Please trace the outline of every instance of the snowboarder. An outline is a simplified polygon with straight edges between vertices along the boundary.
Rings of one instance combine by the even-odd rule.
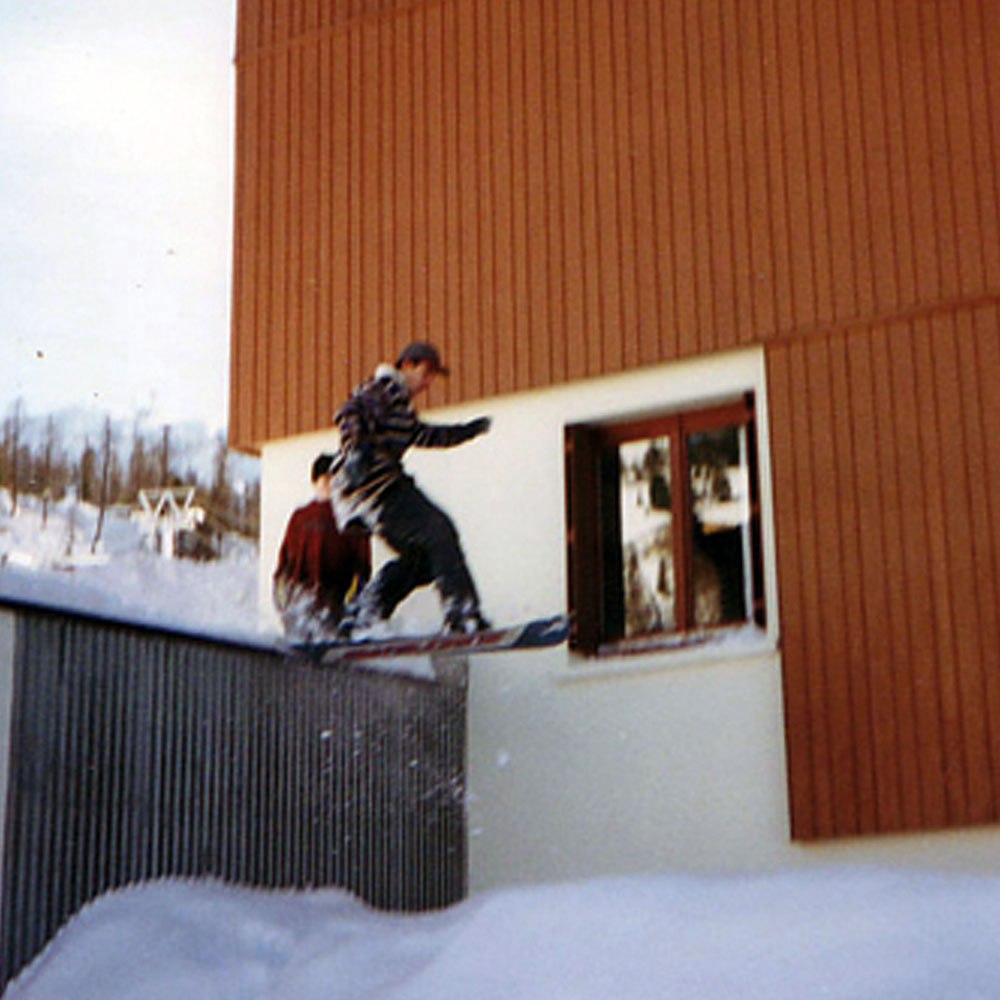
[[[480,602],[454,526],[447,514],[428,499],[402,467],[402,458],[408,447],[452,447],[488,431],[491,419],[484,416],[463,424],[435,425],[422,422],[414,410],[413,399],[428,389],[435,377],[448,375],[437,350],[429,343],[415,341],[402,350],[394,365],[380,364],[372,378],[359,385],[334,416],[341,436],[341,450],[335,464],[335,500],[347,518],[359,518],[398,554],[385,564],[346,611],[338,633],[348,639],[359,630],[388,619],[398,604],[416,588],[434,583],[443,602],[445,631],[465,633],[490,627],[480,610]]]
[[[333,454],[320,454],[310,468],[315,499],[293,511],[286,528],[273,578],[272,591],[274,603],[281,616],[286,635],[297,641],[313,641],[334,635],[343,615],[345,600],[359,591],[369,579],[371,571],[370,542],[367,531],[352,526],[340,531],[331,502]]]

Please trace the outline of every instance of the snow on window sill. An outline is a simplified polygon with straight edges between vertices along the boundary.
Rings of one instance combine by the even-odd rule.
[[[682,666],[756,659],[773,656],[778,648],[777,637],[771,632],[751,623],[735,627],[714,629],[674,636],[660,636],[611,644],[601,648],[596,656],[584,657],[572,653],[558,678],[559,682],[566,682],[665,670]]]

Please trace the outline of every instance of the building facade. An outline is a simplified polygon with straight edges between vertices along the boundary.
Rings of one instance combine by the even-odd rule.
[[[490,615],[501,620],[569,608],[577,617],[573,644],[527,662],[513,655],[471,665],[469,757],[472,886],[673,866],[720,868],[852,855],[996,865],[1000,803],[1000,448],[993,430],[1000,417],[1000,15],[988,0],[843,0],[835,4],[786,0],[241,0],[238,13],[236,197],[230,434],[233,444],[263,454],[262,606],[284,519],[305,490],[310,459],[333,442],[331,412],[354,384],[415,336],[436,341],[454,371],[428,401],[428,420],[492,413],[493,432],[456,453],[415,455],[417,477],[454,514]],[[425,594],[408,614],[435,616]]]

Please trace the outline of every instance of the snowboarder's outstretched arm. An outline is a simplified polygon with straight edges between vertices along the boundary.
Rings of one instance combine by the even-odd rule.
[[[491,425],[491,418],[483,416],[464,423],[447,425],[441,425],[429,424],[417,421],[415,433],[412,443],[418,447],[451,447],[462,443],[487,432]]]
[[[349,491],[366,494],[378,492],[382,486],[402,471],[401,461],[404,453],[411,446],[426,448],[450,448],[487,432],[491,424],[490,417],[481,417],[467,422],[454,424],[432,424],[421,421],[414,410],[406,385],[389,369],[360,386],[336,413],[335,419],[340,433],[344,473]]]
[[[489,430],[491,423],[490,417],[480,417],[467,422],[454,424],[430,424],[419,420],[403,385],[389,375],[370,380],[360,387],[334,416],[340,432],[342,446],[345,451],[361,448],[367,443],[400,455],[410,446],[425,447],[450,447],[460,444]]]

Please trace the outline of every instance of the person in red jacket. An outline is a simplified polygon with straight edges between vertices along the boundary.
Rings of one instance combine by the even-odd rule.
[[[370,537],[366,531],[352,526],[342,531],[338,526],[331,503],[332,455],[322,453],[313,463],[311,474],[315,495],[313,500],[293,511],[286,528],[273,578],[272,595],[287,636],[297,641],[312,641],[333,636],[343,615],[345,601],[363,588],[371,573]]]

